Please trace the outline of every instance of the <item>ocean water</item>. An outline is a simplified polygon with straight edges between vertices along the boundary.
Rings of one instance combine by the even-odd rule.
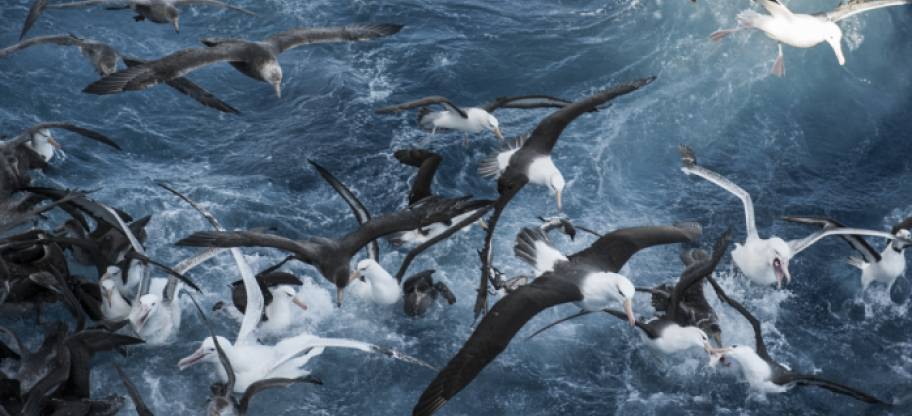
[[[828,46],[785,50],[786,77],[770,76],[777,45],[761,34],[744,32],[714,44],[707,37],[716,29],[732,26],[749,1],[619,0],[583,1],[349,1],[233,0],[259,14],[255,18],[202,7],[185,9],[180,35],[167,26],[133,22],[129,13],[96,9],[46,11],[30,35],[71,33],[106,42],[130,55],[153,59],[212,36],[260,39],[287,28],[373,21],[405,24],[399,35],[371,42],[301,47],[281,56],[285,77],[283,98],[223,64],[196,71],[188,77],[242,111],[240,116],[217,113],[163,87],[103,98],[79,92],[97,77],[75,48],[35,47],[0,61],[0,131],[11,135],[39,121],[70,120],[106,133],[124,147],[121,153],[60,133],[67,157],[37,177],[38,183],[97,190],[93,196],[138,216],[153,215],[147,249],[154,257],[173,264],[195,251],[174,246],[177,239],[208,226],[186,205],[153,185],[164,179],[211,209],[228,228],[272,227],[285,236],[336,235],[355,225],[347,207],[305,161],[312,159],[332,169],[376,214],[403,207],[413,169],[398,165],[393,150],[425,145],[446,157],[434,185],[438,194],[495,197],[494,184],[476,174],[478,162],[499,147],[491,134],[474,135],[465,147],[460,134],[429,135],[415,128],[413,113],[383,117],[372,112],[377,107],[438,93],[467,106],[500,96],[542,93],[576,99],[624,81],[656,74],[654,84],[615,101],[611,108],[581,117],[564,133],[553,154],[566,179],[565,213],[579,223],[604,231],[626,226],[696,220],[704,224],[706,246],[729,225],[744,239],[743,211],[737,199],[711,184],[680,173],[676,145],[691,144],[702,163],[728,176],[753,194],[760,233],[796,238],[811,230],[779,220],[785,214],[829,215],[856,226],[885,230],[912,210],[912,9],[904,6],[868,13],[843,22],[847,65],[840,67]],[[660,359],[622,321],[594,315],[566,324],[528,342],[522,339],[533,330],[576,309],[567,305],[542,313],[527,325],[506,351],[440,412],[444,414],[723,414],[910,414],[909,404],[885,411],[812,387],[764,397],[752,395],[735,368],[707,368],[700,353]],[[749,285],[726,258],[718,273],[722,284],[761,319],[772,356],[794,368],[853,384],[886,399],[906,395],[912,385],[912,331],[908,290],[890,295],[879,285],[861,295],[856,272],[843,261],[851,253],[843,242],[823,241],[792,261],[793,282],[781,291]],[[350,299],[341,310],[331,305],[331,287],[309,267],[295,264],[289,269],[308,280],[303,296],[311,307],[295,330],[355,338],[398,349],[443,367],[470,334],[482,232],[475,228],[433,248],[413,265],[412,272],[433,267],[459,298],[454,306],[440,306],[423,319],[406,319],[400,305],[381,307]],[[310,364],[325,386],[304,385],[263,393],[253,401],[253,414],[406,415],[435,373],[355,351],[328,351]],[[124,392],[109,362],[121,363],[157,414],[195,414],[205,408],[212,376],[202,365],[179,372],[175,363],[194,350],[206,332],[186,303],[180,337],[172,346],[134,348],[127,358],[105,353],[97,358],[92,381],[96,396]],[[540,215],[555,215],[554,199],[542,188],[528,187],[514,200],[499,225],[495,247],[496,264],[513,275],[531,270],[512,256],[513,236]],[[675,247],[661,247],[637,254],[624,271],[640,287],[674,279],[682,270]],[[230,257],[224,255],[191,275],[206,290],[201,299],[206,307],[228,297],[226,284],[239,278]],[[31,1],[7,0],[0,10],[0,45],[14,44]],[[513,137],[532,129],[548,110],[497,112],[506,136]],[[737,314],[714,301],[722,319],[725,343],[752,343],[751,327]],[[40,341],[29,314],[5,313],[0,319],[34,345]],[[275,250],[244,249],[256,269],[283,257]],[[790,1],[796,12],[834,8],[837,0]],[[591,238],[554,240],[568,254],[589,245]],[[394,271],[404,255],[384,245],[382,264]],[[218,333],[233,337],[239,324],[222,316],[215,319]],[[634,303],[639,316],[654,313],[643,296]],[[61,308],[50,308],[49,317],[66,317]]]

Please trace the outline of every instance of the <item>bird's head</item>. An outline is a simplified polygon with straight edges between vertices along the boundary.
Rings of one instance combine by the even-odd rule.
[[[840,65],[845,65],[845,58],[842,51],[841,42],[843,35],[841,28],[835,23],[831,22],[826,22],[824,28],[825,40],[832,48]]]
[[[179,360],[178,367],[181,371],[191,366],[201,362],[219,363],[218,352],[212,337],[207,337],[201,344],[199,348],[191,355]],[[231,345],[229,341],[222,336],[217,337],[219,345],[227,352]]]
[[[910,246],[912,243],[910,243],[910,239],[912,239],[912,232],[906,229],[899,229],[894,235],[899,238],[894,239],[892,243],[893,248],[898,251],[901,251]]]
[[[783,281],[789,283],[791,279],[789,268],[789,262],[792,255],[791,247],[782,239],[773,237],[769,241],[769,247],[767,251],[767,261],[771,270],[775,275],[777,284],[777,288],[781,288]]]
[[[165,11],[167,18],[172,24],[174,28],[176,33],[180,33],[180,15],[179,11],[175,6],[171,5],[166,5]]]
[[[608,293],[618,301],[618,302],[623,304],[624,311],[631,326],[635,326],[636,320],[632,307],[632,304],[635,293],[635,288],[631,281],[623,275],[613,273],[608,275],[610,275],[612,279],[612,288]]]
[[[419,316],[424,314],[430,308],[434,301],[434,297],[432,293],[434,288],[431,274],[427,273],[421,273],[408,279],[403,283],[404,305],[404,312],[409,316]]]
[[[307,310],[308,308],[304,302],[297,298],[297,291],[294,285],[277,285],[279,286],[270,287],[269,290],[273,297],[273,301],[278,300],[282,302],[291,302],[303,310]]]
[[[282,86],[283,74],[282,69],[277,62],[273,60],[264,64],[261,70],[261,74],[264,80],[273,86],[275,92],[278,98],[281,98],[282,94]]]
[[[129,317],[130,322],[132,323],[137,332],[142,331],[145,327],[160,305],[161,298],[157,295],[153,294],[146,294],[139,298],[139,305],[132,310]]]
[[[493,115],[488,113],[486,116],[486,123],[485,127],[489,130],[493,132],[500,141],[504,141],[505,139],[499,126],[499,120]]]

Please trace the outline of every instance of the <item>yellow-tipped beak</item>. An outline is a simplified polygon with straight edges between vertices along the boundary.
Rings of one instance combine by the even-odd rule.
[[[277,83],[273,84],[275,92],[277,97],[280,98],[282,97],[281,84],[282,83]]]
[[[292,299],[292,302],[303,310],[305,310],[305,312],[308,308],[306,304],[297,298],[296,297]]]
[[[500,128],[499,127],[495,127],[494,129],[494,133],[497,138],[501,141],[504,141],[505,139]]]
[[[636,319],[632,308],[632,303],[631,299],[626,299],[624,302],[624,309],[628,319],[630,326],[635,326],[636,323]]]
[[[561,191],[557,191],[555,192],[556,198],[556,202],[558,211],[561,212],[562,212],[562,195]]]
[[[62,148],[62,145],[52,137],[50,136],[48,136],[48,143],[53,147],[58,150]]]
[[[179,18],[175,18],[172,23],[176,33],[179,33],[180,31],[180,27]]]

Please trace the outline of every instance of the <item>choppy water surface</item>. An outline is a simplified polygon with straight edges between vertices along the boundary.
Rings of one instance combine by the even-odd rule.
[[[412,169],[399,166],[391,154],[395,149],[423,144],[446,156],[434,187],[442,194],[494,197],[493,184],[476,176],[477,161],[498,148],[492,135],[478,135],[464,148],[460,134],[430,136],[415,129],[413,115],[377,116],[374,107],[437,93],[469,106],[504,95],[543,93],[574,99],[619,82],[656,74],[658,81],[599,113],[583,116],[564,133],[553,155],[570,183],[565,194],[565,212],[578,222],[601,230],[690,219],[702,221],[709,240],[731,225],[743,239],[743,212],[736,198],[709,184],[681,174],[675,145],[688,142],[705,164],[727,175],[753,194],[760,231],[794,238],[809,230],[779,221],[782,214],[827,214],[859,227],[885,228],[912,212],[912,110],[912,7],[877,11],[845,21],[847,65],[840,68],[829,48],[785,49],[786,78],[769,76],[776,44],[761,34],[740,33],[718,44],[708,41],[709,32],[730,26],[747,1],[507,1],[340,1],[234,0],[259,14],[256,18],[203,8],[186,10],[179,35],[166,26],[133,22],[129,13],[92,9],[45,12],[31,35],[73,33],[109,43],[135,57],[154,58],[195,44],[204,36],[260,38],[294,26],[338,25],[362,21],[405,23],[402,33],[375,42],[305,47],[283,54],[284,98],[222,64],[203,69],[189,77],[241,110],[241,117],[216,113],[162,87],[103,98],[80,93],[96,76],[75,50],[39,46],[0,61],[0,128],[9,135],[39,121],[72,120],[109,134],[125,148],[119,153],[65,135],[68,159],[56,162],[40,182],[70,187],[101,188],[94,195],[137,216],[152,214],[148,251],[164,261],[175,262],[193,252],[172,246],[175,240],[207,225],[183,203],[153,187],[153,180],[165,180],[209,206],[229,228],[272,227],[290,237],[344,232],[354,224],[346,206],[306,163],[309,158],[328,166],[377,213],[403,207]],[[706,369],[699,354],[661,361],[620,321],[592,315],[527,342],[518,339],[444,410],[442,414],[859,414],[883,412],[822,390],[802,389],[764,399],[752,396],[734,369]],[[793,283],[781,291],[747,285],[726,260],[720,270],[721,283],[762,319],[773,357],[796,368],[848,382],[887,398],[909,393],[912,360],[908,292],[895,304],[880,286],[861,296],[855,270],[843,263],[849,248],[835,240],[820,243],[792,262]],[[355,338],[395,347],[443,366],[469,336],[482,233],[475,228],[431,250],[412,269],[434,268],[460,299],[420,320],[405,319],[400,307],[379,307],[351,300],[340,311],[331,306],[329,286],[308,267],[296,265],[291,270],[314,281],[305,287],[310,308],[298,329]],[[434,374],[427,370],[345,351],[329,351],[311,364],[326,386],[301,386],[263,393],[252,405],[256,414],[406,415]],[[157,414],[189,414],[203,410],[211,377],[203,366],[177,372],[176,361],[194,350],[206,331],[186,308],[180,342],[164,348],[135,348],[128,359],[105,354],[92,374],[97,395],[122,391],[107,360],[122,362]],[[515,200],[500,224],[494,250],[499,267],[517,273],[530,271],[512,256],[513,235],[541,214],[554,214],[554,202],[544,189],[529,187]],[[681,271],[675,247],[643,251],[625,271],[640,287],[669,280]],[[225,285],[239,276],[226,255],[192,275],[205,289],[206,306],[228,297]],[[30,1],[9,0],[0,12],[0,44],[14,44]],[[547,111],[499,111],[505,133],[512,137],[531,129]],[[718,305],[727,342],[752,343],[751,327],[734,312]],[[575,310],[570,305],[541,313],[520,335]],[[244,250],[255,267],[264,267],[282,256],[271,250]],[[822,10],[838,4],[833,0],[791,2],[798,11]],[[1,318],[21,332],[32,324],[29,316]],[[385,247],[384,266],[396,269],[403,255]],[[570,241],[555,239],[566,253],[585,247],[591,240]],[[238,324],[221,318],[217,331],[232,336]],[[639,314],[653,313],[645,296],[635,303]]]

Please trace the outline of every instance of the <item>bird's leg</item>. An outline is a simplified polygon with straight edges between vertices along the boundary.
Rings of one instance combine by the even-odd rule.
[[[771,71],[773,75],[780,77],[784,76],[784,59],[782,47],[781,42],[778,45],[778,53],[777,58],[773,66]]]

